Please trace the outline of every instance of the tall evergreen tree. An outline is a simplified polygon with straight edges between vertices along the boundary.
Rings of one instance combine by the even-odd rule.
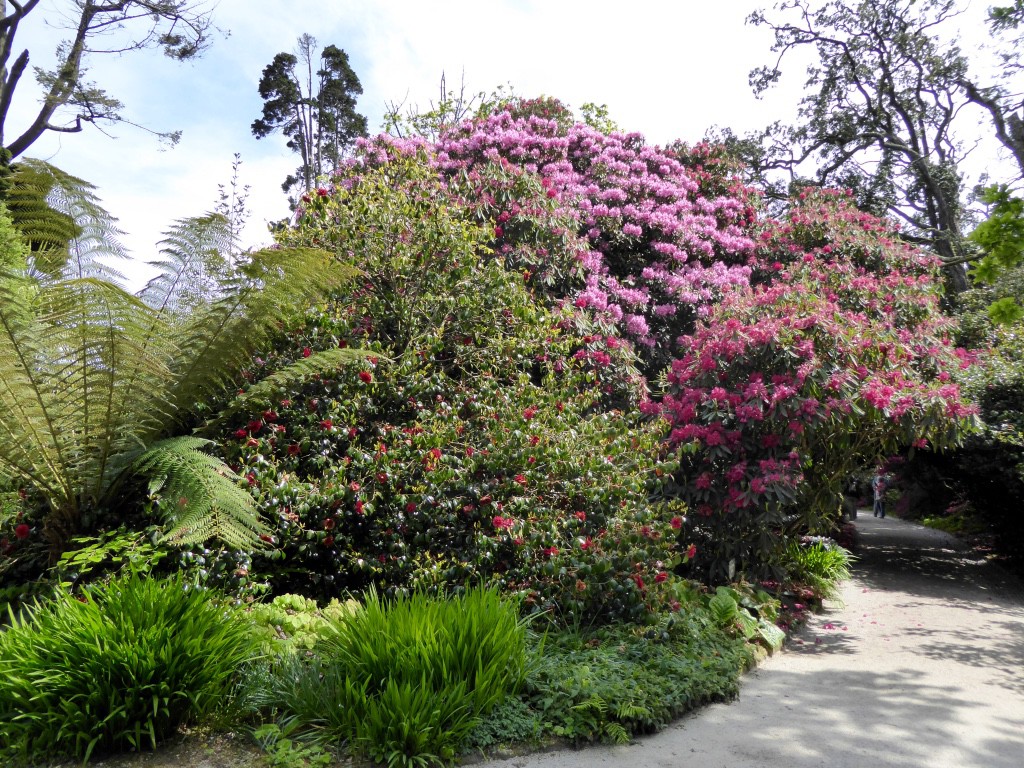
[[[282,186],[287,193],[298,184],[307,192],[312,189],[318,176],[328,173],[336,167],[345,150],[356,138],[367,134],[366,118],[355,111],[356,97],[362,93],[362,88],[345,51],[330,44],[317,55],[317,39],[304,33],[298,40],[297,53],[278,53],[264,70],[259,85],[259,92],[264,101],[262,116],[251,124],[253,135],[260,139],[278,131],[288,138],[287,146],[301,157],[301,163],[294,175],[289,175]]]

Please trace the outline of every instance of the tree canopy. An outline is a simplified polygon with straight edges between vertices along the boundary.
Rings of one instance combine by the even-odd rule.
[[[278,53],[264,70],[259,85],[259,92],[264,101],[262,116],[252,123],[252,134],[260,139],[278,131],[288,138],[287,147],[300,155],[301,163],[294,175],[289,175],[282,186],[286,193],[298,184],[309,193],[318,177],[336,168],[344,151],[357,137],[366,136],[366,118],[355,111],[356,97],[363,92],[358,77],[352,69],[346,51],[329,44],[317,56],[317,39],[305,33],[298,40],[297,53]]]
[[[983,108],[991,118],[992,134],[1010,153],[1018,166],[1017,178],[1024,175],[1024,139],[1015,98],[1005,81],[989,85],[979,81],[957,39],[958,7],[954,0],[842,0],[816,5],[803,0],[778,4],[773,17],[757,11],[748,20],[773,31],[776,62],[751,71],[750,84],[758,95],[780,80],[782,61],[798,49],[811,49],[817,55],[808,68],[798,125],[772,125],[758,140],[741,145],[759,175],[783,169],[793,180],[808,174],[817,185],[850,188],[860,208],[879,215],[888,214],[905,224],[904,239],[930,248],[942,258],[957,290],[968,286],[962,265],[978,256],[965,236],[970,226],[962,163],[970,149],[962,128],[972,105]],[[1014,8],[992,10],[995,26],[1010,29]],[[1013,46],[1004,46],[1002,57],[1007,64],[1015,60]]]
[[[37,113],[29,125],[12,136],[7,123],[13,101],[30,62],[30,52],[27,48],[16,54],[15,37],[20,26],[39,7],[39,0],[0,0],[0,142],[10,159],[19,157],[46,132],[77,133],[87,124],[131,122],[122,116],[123,103],[86,78],[88,58],[95,55],[120,54],[151,48],[162,48],[165,55],[177,60],[188,60],[200,55],[209,44],[212,27],[211,12],[204,3],[191,0],[77,0],[67,17],[69,36],[57,48],[57,63],[53,71],[35,67],[35,76],[44,93]],[[180,137],[180,132],[156,133],[173,143]]]

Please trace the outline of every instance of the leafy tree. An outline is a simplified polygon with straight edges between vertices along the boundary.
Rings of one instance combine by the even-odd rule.
[[[31,123],[15,137],[8,136],[7,119],[18,87],[29,64],[30,52],[26,49],[15,55],[15,37],[20,25],[39,7],[39,0],[0,0],[0,141],[8,160],[18,157],[47,131],[70,133],[80,132],[86,124],[131,122],[122,117],[122,103],[85,77],[89,55],[120,54],[161,46],[165,55],[178,60],[188,60],[201,54],[208,45],[212,27],[210,13],[200,3],[189,0],[75,0],[65,17],[71,37],[60,44],[57,51],[57,66],[51,71],[35,68],[36,79],[45,91],[39,109]],[[174,143],[180,136],[180,132],[156,134]]]
[[[212,229],[214,220],[177,223],[179,251],[164,264],[166,279],[146,293],[147,304],[108,279],[89,274],[76,266],[89,263],[88,241],[78,241],[83,250],[70,268],[54,272],[34,268],[34,254],[14,234],[0,240],[8,250],[0,260],[0,481],[23,488],[40,509],[25,520],[26,530],[41,530],[51,561],[61,554],[70,537],[124,505],[123,495],[135,477],[149,477],[151,490],[170,500],[163,509],[169,539],[199,542],[215,535],[236,546],[252,546],[263,529],[248,495],[235,484],[233,471],[200,450],[206,441],[193,437],[174,437],[193,424],[195,404],[221,395],[235,372],[277,331],[279,319],[353,274],[324,252],[310,249],[269,249],[252,254],[245,263],[225,276],[210,299],[193,301],[188,312],[176,311],[175,297],[190,289],[190,258],[205,258],[193,245],[205,240],[182,235],[192,227]],[[13,226],[4,209],[0,229]]]
[[[286,193],[298,183],[308,193],[313,187],[318,177],[332,171],[338,166],[344,151],[358,137],[366,135],[366,118],[355,111],[356,97],[363,92],[359,79],[349,65],[348,54],[333,45],[328,45],[317,57],[317,39],[304,33],[299,39],[297,53],[278,53],[264,70],[259,85],[259,93],[265,102],[261,117],[251,125],[253,135],[260,139],[279,131],[288,138],[287,147],[300,155],[301,164],[294,175],[289,175],[282,186]]]
[[[796,49],[811,48],[818,55],[807,71],[806,94],[801,103],[797,126],[774,125],[762,136],[753,159],[761,172],[784,169],[795,177],[804,161],[814,160],[813,181],[819,185],[852,188],[860,207],[879,215],[888,213],[910,226],[902,237],[933,249],[943,260],[957,289],[968,287],[962,265],[976,254],[964,243],[965,215],[960,164],[965,154],[955,130],[961,109],[973,98],[997,99],[997,92],[972,86],[966,57],[954,41],[940,40],[939,29],[953,27],[957,13],[953,0],[838,0],[813,8],[809,0],[796,0],[776,6],[786,17],[777,21],[757,11],[748,20],[773,31],[778,61],[751,72],[750,84],[758,95],[779,80],[781,60]]]

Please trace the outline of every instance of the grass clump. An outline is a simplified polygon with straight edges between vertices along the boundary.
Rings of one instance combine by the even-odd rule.
[[[853,556],[846,550],[829,539],[817,538],[806,538],[802,540],[790,542],[786,552],[786,567],[789,577],[793,582],[808,586],[820,599],[837,599],[839,594],[839,585],[850,578],[850,564]]]
[[[443,600],[420,593],[387,600],[371,590],[362,609],[339,615],[332,622],[332,631],[317,644],[311,657],[291,655],[280,658],[266,683],[264,700],[283,722],[299,721],[305,734],[346,745],[350,753],[390,767],[443,765],[455,760],[482,717],[520,688],[526,672],[526,628],[513,604],[503,601],[495,589],[473,588]]]
[[[16,616],[12,612],[10,628],[0,634],[0,756],[15,762],[35,763],[53,757],[71,757],[87,761],[94,753],[152,748],[184,725],[210,715],[228,701],[238,668],[254,657],[256,646],[250,623],[206,591],[189,586],[181,577],[150,579],[134,574],[85,588],[80,599],[64,591]]]

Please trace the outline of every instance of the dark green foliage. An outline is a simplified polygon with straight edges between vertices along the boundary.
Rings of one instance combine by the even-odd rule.
[[[210,593],[190,587],[181,577],[157,581],[132,574],[106,584],[88,587],[81,601],[61,591],[50,602],[39,604],[21,617],[12,617],[12,625],[0,636],[0,756],[32,763],[43,757],[64,755],[86,760],[93,754],[114,750],[146,749],[173,735],[181,724],[207,717],[228,701],[238,668],[254,656],[257,648],[250,623]]]
[[[652,628],[638,628],[622,625],[591,634],[566,633],[549,635],[526,680],[523,697],[544,723],[545,733],[580,743],[594,741],[626,742],[634,735],[654,732],[687,711],[710,702],[736,696],[739,677],[749,658],[743,638],[733,639],[716,626],[708,611],[690,608]]]
[[[264,102],[262,116],[252,123],[252,134],[260,139],[279,131],[288,138],[287,147],[300,155],[301,163],[295,175],[290,175],[282,185],[286,193],[297,183],[308,193],[320,176],[332,172],[340,163],[344,151],[359,137],[366,135],[366,119],[355,111],[356,97],[362,93],[362,88],[344,50],[330,44],[317,55],[317,40],[305,33],[298,40],[298,55],[279,52],[263,71],[258,91]]]

